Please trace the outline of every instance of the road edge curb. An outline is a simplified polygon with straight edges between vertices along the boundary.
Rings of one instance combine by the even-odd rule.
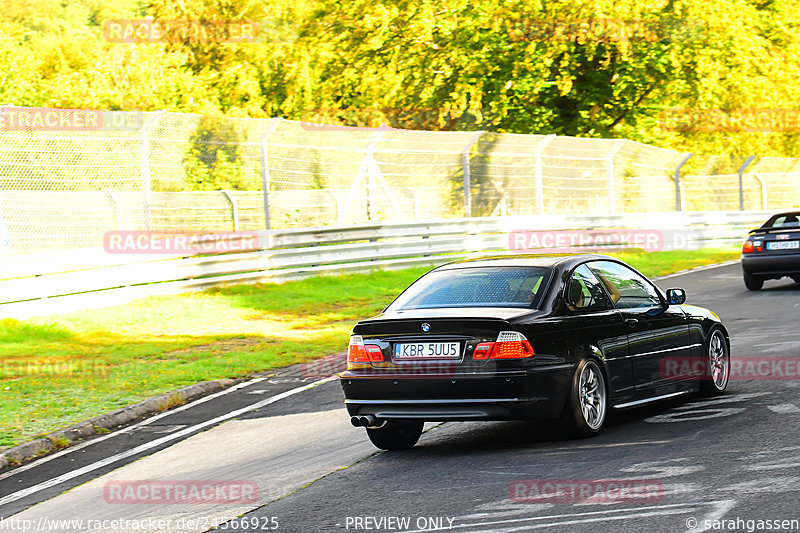
[[[0,470],[10,466],[15,466],[29,460],[66,447],[81,439],[119,428],[146,416],[166,411],[203,396],[223,390],[244,380],[240,379],[223,379],[198,383],[148,399],[138,403],[118,409],[112,412],[103,414],[86,421],[55,431],[35,440],[25,442],[7,449],[0,453]]]

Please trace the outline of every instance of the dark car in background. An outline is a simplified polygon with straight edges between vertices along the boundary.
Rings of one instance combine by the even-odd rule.
[[[776,213],[759,228],[750,231],[748,236],[743,245],[741,262],[745,286],[750,290],[760,290],[763,286],[764,281],[770,279],[778,279],[787,276],[800,284],[800,210]]]
[[[438,267],[418,279],[378,316],[357,323],[349,344],[347,370],[340,375],[347,408],[354,426],[364,426],[371,441],[381,449],[402,449],[415,445],[426,421],[557,419],[576,436],[591,436],[601,431],[609,409],[624,409],[700,391],[711,394],[721,393],[727,386],[730,365],[729,334],[714,312],[684,304],[685,292],[681,289],[662,291],[633,268],[616,259],[598,254],[561,257],[518,257],[462,261]]]

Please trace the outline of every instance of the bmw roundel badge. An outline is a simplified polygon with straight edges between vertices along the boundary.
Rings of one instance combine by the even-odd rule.
[[[423,323],[421,326],[421,328],[424,333],[429,333],[431,328],[430,324],[428,323]]]

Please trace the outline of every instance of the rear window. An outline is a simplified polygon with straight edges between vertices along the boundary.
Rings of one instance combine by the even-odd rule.
[[[538,306],[550,275],[550,269],[531,267],[488,267],[435,271],[422,277],[413,284],[390,305],[387,311],[436,308],[461,307],[507,307],[534,308]]]
[[[763,227],[770,228],[793,227],[800,227],[800,222],[796,215],[788,214],[783,215],[779,215],[775,216],[768,221]]]

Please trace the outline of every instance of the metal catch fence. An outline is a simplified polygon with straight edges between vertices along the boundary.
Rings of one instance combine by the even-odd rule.
[[[595,215],[676,211],[768,209],[791,207],[800,203],[800,159],[765,158],[734,161],[690,155],[626,140],[493,133],[480,131],[431,132],[385,128],[350,128],[276,119],[218,118],[167,112],[103,112],[6,106],[0,108],[0,254],[14,255],[102,245],[104,233],[113,229],[165,232],[215,232],[382,223],[405,223],[456,218],[516,215]]]

